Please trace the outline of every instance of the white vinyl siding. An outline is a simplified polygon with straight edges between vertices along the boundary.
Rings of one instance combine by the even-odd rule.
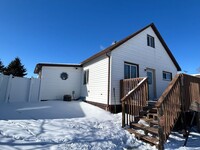
[[[88,83],[84,85],[82,84],[81,92],[81,96],[86,98],[85,99],[88,101],[90,101],[100,103],[107,104],[108,83],[108,58],[105,54],[105,56],[97,57],[99,58],[95,59],[88,63],[84,64],[83,69],[82,81],[83,79],[84,81],[84,71],[89,70],[89,78]]]
[[[114,104],[114,100],[115,98],[116,99],[118,104],[120,104],[120,86],[119,81],[124,78],[124,62],[133,62],[137,64],[139,64],[139,77],[146,77],[147,75],[146,68],[151,68],[155,70],[156,86],[157,99],[159,97],[165,89],[169,83],[163,80],[163,73],[162,75],[163,70],[166,70],[171,72],[173,76],[177,73],[177,69],[169,56],[161,43],[151,27],[149,27],[139,34],[129,40],[112,51],[111,56],[112,60],[110,61],[112,62],[111,66],[111,74],[112,78],[111,83],[111,92],[114,87],[116,92],[116,96],[114,99],[112,92],[111,95],[111,103]],[[149,35],[153,36],[156,44],[156,47],[152,49],[152,47],[148,46],[147,45],[147,35]]]
[[[74,90],[75,94],[75,99],[79,98],[80,96],[81,88],[81,80],[82,68],[80,67],[42,67],[41,85],[40,90],[40,100],[54,100],[59,99],[57,100],[63,99],[63,96],[66,95],[71,95],[71,97]],[[61,75],[62,72],[66,72],[68,74],[68,78],[66,80],[62,80],[60,75]]]

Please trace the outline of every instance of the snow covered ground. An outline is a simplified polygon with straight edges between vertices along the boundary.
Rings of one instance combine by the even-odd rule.
[[[54,150],[72,149],[76,150],[78,149],[84,150],[92,149],[90,150],[129,149],[138,149],[145,150],[149,149],[154,150],[156,148],[149,145],[136,139],[121,127],[121,114],[114,115],[99,108],[83,102],[75,101],[70,102],[58,101],[44,101],[46,102],[34,103],[22,103],[0,104],[0,149],[5,150],[19,150],[23,149],[30,150],[30,149],[43,150],[47,149]],[[185,139],[180,135],[175,133],[170,136],[169,141],[165,145],[166,149],[200,149],[200,134],[192,133],[189,139],[186,147],[182,147]]]

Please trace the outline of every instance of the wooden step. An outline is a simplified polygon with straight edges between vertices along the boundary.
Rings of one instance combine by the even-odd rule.
[[[149,112],[143,110],[139,112],[139,116],[142,116],[140,117],[145,116],[148,114],[148,113]]]
[[[148,120],[149,119],[153,118],[154,120],[158,120],[158,116],[157,113],[148,113],[147,116]]]
[[[158,135],[158,128],[150,127],[146,126],[142,124],[136,123],[131,123],[131,127],[143,130],[145,133],[146,134],[150,133],[154,135]]]
[[[154,145],[158,146],[159,140],[157,138],[146,135],[144,135],[140,133],[133,129],[129,128],[127,129],[126,129],[130,134],[134,134],[136,138],[137,138],[144,141]]]
[[[147,111],[153,108],[152,106],[144,106],[143,109],[145,111]]]
[[[147,112],[150,113],[157,113],[157,108],[152,108]]]
[[[148,106],[154,107],[157,102],[158,101],[148,101]]]
[[[155,126],[153,125],[158,125],[158,121],[153,119],[154,118],[150,118],[150,119],[146,117],[141,118],[139,119],[142,120],[148,123],[150,127]]]
[[[152,128],[153,125],[158,125],[158,121],[157,120],[153,120],[149,122],[149,124]]]
[[[135,116],[134,119],[134,123],[136,123],[142,118],[139,116]]]
[[[142,120],[148,123],[151,121],[153,121],[153,119],[151,117],[150,119],[146,117],[143,117],[139,119]]]

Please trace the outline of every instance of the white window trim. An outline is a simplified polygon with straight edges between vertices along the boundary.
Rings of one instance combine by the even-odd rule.
[[[152,36],[148,34],[147,35],[147,46],[154,48],[155,48],[155,38]],[[149,44],[148,45],[148,43],[149,43]]]
[[[172,73],[171,72],[163,71],[162,73],[162,77],[164,73],[166,74],[170,74],[171,75],[171,79],[168,79],[163,77],[163,80],[166,81],[171,81],[172,79]],[[167,78],[167,75],[166,76]]]
[[[131,65],[132,66],[136,67],[136,79],[138,76],[138,65],[131,63],[125,62],[124,65],[125,68],[125,64],[126,65],[130,66],[131,69]],[[130,76],[129,74],[130,78],[126,78],[129,79],[131,78],[131,70],[130,72]],[[124,77],[125,79],[125,74]]]

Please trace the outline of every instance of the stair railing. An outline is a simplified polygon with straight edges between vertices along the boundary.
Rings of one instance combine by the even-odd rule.
[[[123,96],[121,100],[122,104],[122,127],[125,127],[126,125],[130,125],[130,123],[134,121],[134,117],[137,116],[139,116],[139,113],[142,108],[147,105],[148,97],[148,83],[147,77],[143,78],[140,78],[140,82],[135,85],[135,81],[138,82],[138,78],[129,80],[132,81],[135,86],[134,85],[130,91],[124,96]],[[121,80],[121,88],[122,88],[126,87],[122,85],[123,80]],[[126,80],[128,81],[127,78]]]
[[[200,78],[199,78],[184,74],[177,74],[170,83],[157,102],[155,106],[157,107],[158,118],[159,148],[160,149],[164,149],[164,144],[169,136],[173,128],[181,113],[184,112],[188,111],[192,101],[198,101],[200,104]]]
[[[170,83],[159,99],[155,106],[157,107],[158,118],[158,122],[159,128],[158,126],[159,140],[159,149],[164,149],[163,144],[164,146],[164,143],[167,139],[177,120],[181,112],[181,77],[180,75],[176,75]]]

